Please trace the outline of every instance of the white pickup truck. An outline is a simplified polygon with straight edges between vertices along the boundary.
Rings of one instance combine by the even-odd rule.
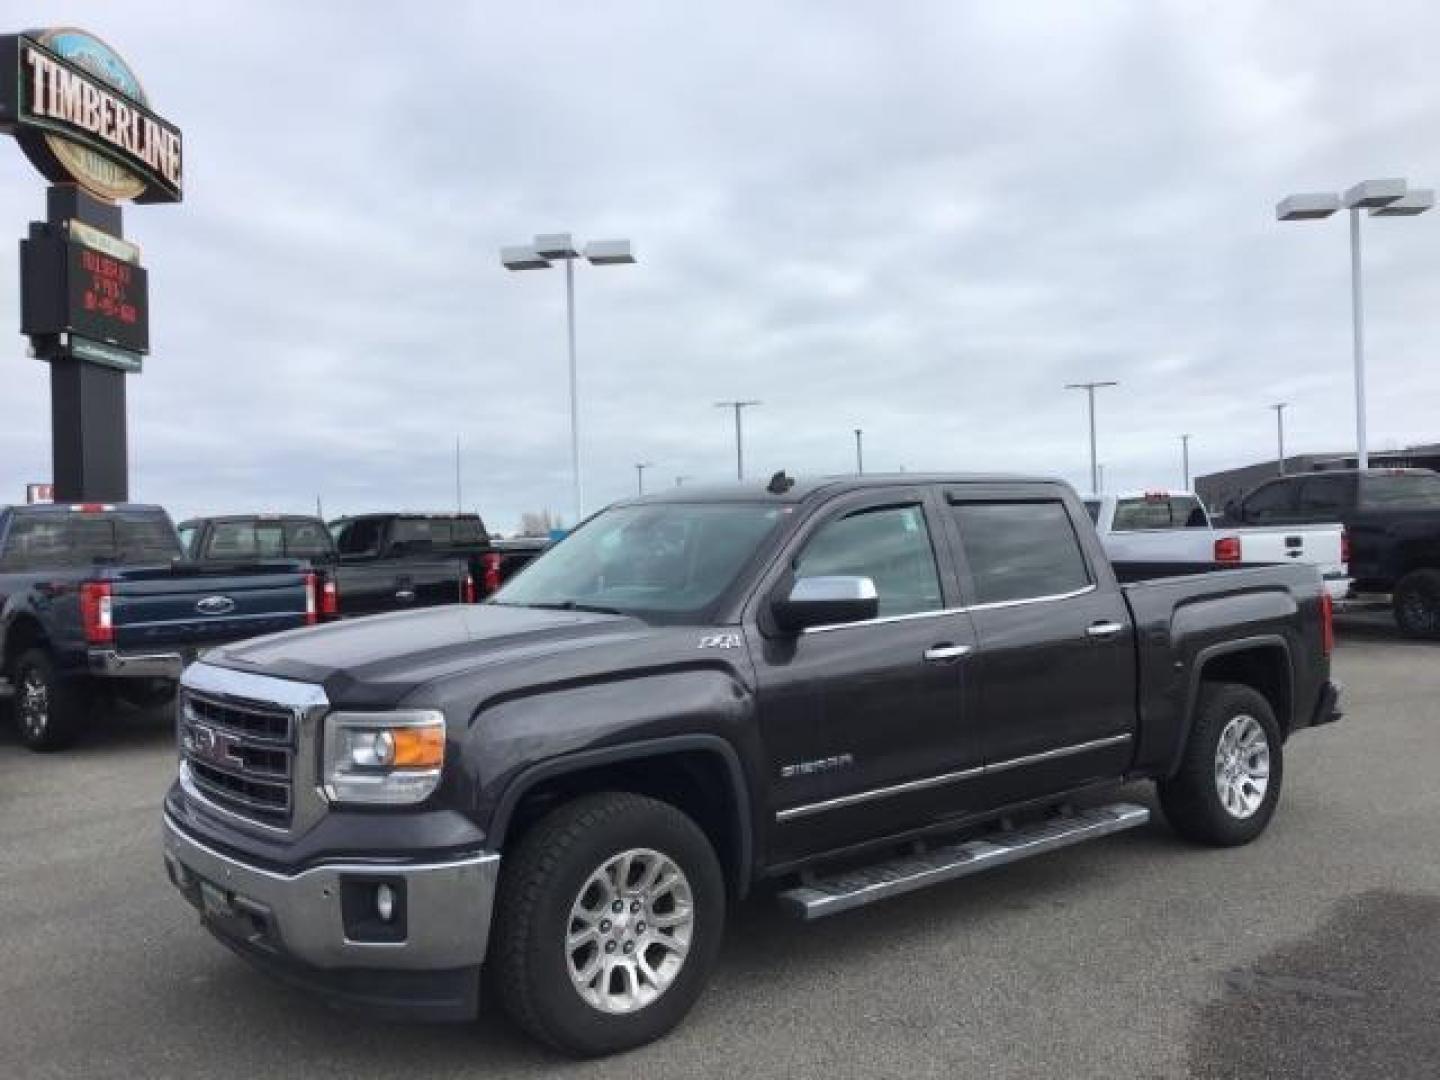
[[[1255,565],[1297,562],[1317,565],[1333,600],[1343,599],[1350,590],[1348,542],[1343,525],[1335,523],[1215,529],[1201,500],[1194,493],[1157,490],[1088,496],[1084,501],[1111,561],[1150,564],[1218,563]]]

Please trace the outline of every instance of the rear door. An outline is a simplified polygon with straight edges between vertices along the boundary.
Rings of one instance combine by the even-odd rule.
[[[836,502],[805,527],[762,589],[762,603],[801,576],[856,575],[872,579],[880,599],[879,616],[867,621],[811,629],[796,636],[767,635],[752,627],[762,733],[769,765],[772,821],[769,858],[780,862],[897,832],[966,810],[974,794],[965,781],[977,778],[982,748],[966,712],[967,662],[975,641],[968,616],[954,607],[957,596],[940,535],[943,525],[922,488],[874,490]]]
[[[1082,543],[1081,530],[1091,528],[1088,520],[1074,512],[1058,487],[1032,485],[1018,498],[1014,488],[975,486],[952,487],[946,494],[946,511],[978,644],[978,654],[968,672],[978,685],[976,726],[983,739],[986,798],[994,806],[1070,789],[1088,780],[1121,775],[1131,758],[1136,715],[1135,643],[1128,608],[1095,542]]]

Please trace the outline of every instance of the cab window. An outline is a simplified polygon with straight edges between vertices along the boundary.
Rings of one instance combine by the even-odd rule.
[[[1249,522],[1262,523],[1273,521],[1280,522],[1291,514],[1294,503],[1294,486],[1284,481],[1272,481],[1256,490],[1243,501],[1244,519]]]
[[[1092,583],[1079,540],[1063,503],[1057,500],[1028,502],[965,502],[952,506],[965,558],[973,582],[977,604],[987,604],[1060,596],[1083,589]]]
[[[880,617],[941,609],[943,602],[936,560],[922,507],[915,505],[858,511],[826,523],[814,534],[794,563],[795,578],[839,575],[868,577],[874,582],[878,596]]]

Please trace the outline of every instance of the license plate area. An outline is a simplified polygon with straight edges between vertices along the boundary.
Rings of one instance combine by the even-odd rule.
[[[199,888],[202,912],[208,917],[216,919],[231,919],[237,914],[229,894],[225,891],[202,877],[199,881]]]

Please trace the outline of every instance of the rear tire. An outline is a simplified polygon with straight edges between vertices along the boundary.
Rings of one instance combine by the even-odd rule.
[[[32,648],[20,654],[12,668],[14,694],[12,704],[14,719],[21,743],[32,751],[47,752],[63,749],[74,742],[88,716],[93,695],[77,680],[57,676],[51,656],[44,649]]]
[[[1440,640],[1440,570],[1427,569],[1414,571],[1402,578],[1395,586],[1392,601],[1394,615],[1398,628],[1409,637],[1427,640]]]
[[[725,915],[725,885],[719,862],[707,837],[688,816],[667,803],[628,793],[604,793],[583,797],[552,812],[531,828],[503,869],[491,942],[492,984],[513,1020],[535,1038],[566,1053],[589,1057],[633,1048],[662,1036],[683,1019],[704,989],[720,946]]]
[[[1241,684],[1202,683],[1194,722],[1177,774],[1157,784],[1162,809],[1174,830],[1187,839],[1214,846],[1235,846],[1251,842],[1265,830],[1276,808],[1283,778],[1283,748],[1280,730],[1269,701],[1255,689]]]

